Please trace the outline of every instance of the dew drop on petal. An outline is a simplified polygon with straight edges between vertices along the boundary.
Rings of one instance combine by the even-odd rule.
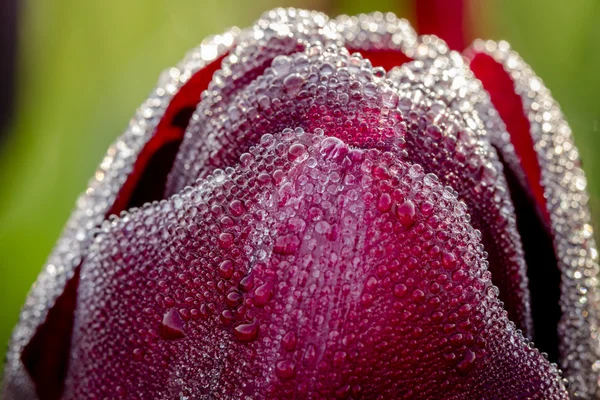
[[[226,233],[220,233],[218,242],[220,247],[225,249],[230,248],[233,244],[234,238],[232,234],[230,233],[224,232]]]
[[[283,83],[285,91],[290,94],[294,94],[298,92],[304,82],[304,78],[300,75],[295,73],[289,75],[284,79]]]
[[[271,67],[272,68],[274,73],[278,76],[284,76],[288,74],[289,74],[292,65],[291,64],[289,57],[285,56],[279,56],[275,58],[274,58],[272,62]]]
[[[310,343],[304,353],[303,362],[304,365],[308,367],[313,366],[314,366],[317,360],[317,351],[315,346],[311,344]]]
[[[273,284],[270,282],[266,282],[255,289],[253,299],[253,303],[258,306],[263,306],[272,298],[273,294]]]
[[[294,235],[286,235],[280,236],[276,239],[276,242],[273,248],[273,252],[276,254],[287,255],[294,254],[298,249],[300,245],[300,241],[298,237]]]
[[[244,211],[243,205],[241,201],[239,200],[234,200],[229,204],[229,208],[232,215],[238,217],[242,215]]]
[[[396,215],[399,220],[404,227],[410,227],[414,224],[416,212],[414,203],[410,200],[406,200],[401,204],[397,205],[396,210]]]
[[[257,338],[258,334],[259,327],[257,321],[252,321],[254,322],[239,325],[234,328],[234,334],[237,339],[242,342],[248,342],[253,341]]]
[[[233,261],[229,260],[225,260],[220,264],[218,273],[220,277],[224,279],[229,279],[233,276],[234,270],[234,265]]]
[[[160,327],[159,331],[162,338],[166,340],[174,340],[182,338],[185,336],[184,327],[184,322],[181,317],[177,310],[171,309],[164,314]]]
[[[282,345],[283,349],[287,351],[291,351],[295,349],[297,344],[297,338],[294,332],[293,331],[289,331],[283,336],[282,341]]]
[[[234,290],[234,291],[229,292],[226,297],[226,302],[227,306],[231,307],[235,307],[241,304],[243,300],[243,298],[242,294]]]
[[[377,205],[377,209],[381,212],[388,212],[391,208],[392,204],[392,200],[390,195],[387,193],[383,193],[379,198]]]
[[[298,143],[291,145],[288,151],[288,157],[290,161],[294,161],[296,160],[301,161],[306,158],[307,155],[306,148],[303,144]]]
[[[288,360],[282,360],[278,362],[277,362],[275,370],[277,376],[281,379],[287,379],[292,378],[295,374],[295,365],[292,361]]]
[[[406,285],[402,284],[398,284],[394,286],[394,291],[393,289],[394,296],[398,297],[399,298],[403,297],[407,292],[407,288]]]
[[[457,258],[456,257],[453,253],[449,252],[444,252],[442,255],[442,265],[447,269],[452,269],[456,266],[457,262]]]
[[[463,373],[463,374],[468,372],[474,367],[476,359],[476,355],[473,351],[469,349],[466,353],[463,359],[457,365],[459,372]]]

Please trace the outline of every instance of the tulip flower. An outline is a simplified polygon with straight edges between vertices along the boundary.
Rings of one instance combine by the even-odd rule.
[[[442,40],[432,35],[418,36],[405,20],[381,13],[331,19],[322,13],[279,8],[263,15],[253,27],[208,38],[176,67],[166,70],[153,94],[141,105],[126,131],[107,152],[28,297],[12,339],[5,370],[4,391],[7,398],[258,399],[518,399],[597,398],[599,370],[597,256],[587,203],[586,184],[569,126],[542,81],[506,43],[477,41],[463,54],[450,50]]]

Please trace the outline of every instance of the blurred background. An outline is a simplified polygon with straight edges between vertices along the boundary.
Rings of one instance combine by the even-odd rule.
[[[110,143],[124,130],[130,117],[152,89],[161,70],[178,62],[185,52],[197,44],[207,35],[217,33],[232,25],[248,26],[264,11],[277,6],[292,6],[322,10],[330,14],[390,11],[415,22],[415,0],[297,0],[243,0],[114,0],[92,1],[66,0],[0,0],[0,356],[4,355],[7,342],[27,292],[43,264],[73,207],[77,195],[83,190]],[[560,103],[573,129],[587,175],[596,225],[600,222],[600,102],[600,50],[600,2],[596,0],[561,1],[557,0],[473,0],[464,2],[468,36],[508,40],[543,79]]]

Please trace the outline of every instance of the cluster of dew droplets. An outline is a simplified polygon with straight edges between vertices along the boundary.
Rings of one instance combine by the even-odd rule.
[[[256,143],[263,134],[278,132],[286,128],[300,127],[312,132],[320,128],[329,136],[335,136],[352,145],[363,148],[372,147],[394,149],[400,154],[402,150],[404,126],[401,113],[397,109],[398,97],[384,81],[385,71],[380,68],[374,68],[358,54],[350,55],[346,49],[333,46],[310,45],[305,51],[288,56],[281,55],[273,59],[271,66],[260,76],[245,87],[238,89],[235,96],[227,97],[218,92],[210,98],[216,99],[214,104],[209,104],[209,99],[203,99],[189,126],[172,174],[170,193],[175,193],[183,187],[208,174],[214,169],[235,163],[240,154]],[[209,105],[220,110],[221,116],[206,111]]]
[[[358,54],[350,55],[345,49],[332,46],[309,45],[304,52],[276,57],[262,75],[229,97],[215,89],[214,95],[202,101],[188,129],[176,166],[173,171],[170,189],[172,194],[215,169],[230,165],[265,133],[280,131],[287,127],[301,127],[311,131],[322,129],[326,135],[340,138],[346,143],[363,148],[389,149],[439,176],[443,184],[452,187],[467,203],[466,211],[473,217],[473,224],[483,232],[483,241],[492,259],[491,269],[511,318],[529,334],[531,324],[524,259],[513,216],[513,210],[497,156],[486,141],[480,140],[476,133],[481,124],[476,116],[453,110],[420,81],[420,71],[426,67],[419,61],[405,68],[407,78],[392,88],[385,80],[385,70],[374,68]],[[207,109],[220,109],[220,117]]]
[[[510,327],[488,278],[478,232],[472,229],[457,197],[418,166],[401,162],[393,153],[352,148],[337,138],[298,129],[264,136],[241,157],[237,167],[215,171],[211,177],[167,200],[147,206],[105,224],[88,261],[83,265],[67,399],[88,395],[120,397],[133,393],[139,396],[169,398],[181,392],[187,396],[223,398],[362,397],[374,396],[439,398],[442,392],[457,396],[540,391],[552,398],[558,391],[543,361],[536,351],[527,347]]]
[[[415,45],[417,41],[417,34],[406,19],[399,18],[390,13],[375,12],[371,14],[362,14],[355,16],[350,16],[344,15],[337,17],[335,21],[338,30],[341,34],[346,46],[356,51],[371,50],[380,50],[387,51],[394,50],[400,52],[410,51]]]
[[[407,98],[415,98],[425,105],[430,118],[420,129],[409,131],[407,135],[417,138],[418,147],[409,139],[407,151],[426,157],[428,161],[421,158],[416,161],[439,176],[443,183],[456,189],[461,198],[475,199],[467,204],[467,210],[473,217],[474,226],[483,232],[483,240],[492,263],[490,267],[494,272],[494,280],[501,288],[501,298],[506,301],[510,317],[531,336],[531,326],[527,282],[523,253],[515,225],[513,208],[508,198],[506,185],[498,158],[490,144],[505,145],[509,142],[505,127],[479,82],[468,69],[462,56],[456,52],[451,52],[443,41],[433,36],[422,36],[417,38],[393,16],[377,13],[355,17],[339,17],[338,23],[347,47],[359,50],[371,50],[399,51],[410,57],[418,60],[393,69],[388,75],[400,92],[401,103]],[[442,121],[445,107],[457,114],[458,130],[452,123],[447,129]],[[409,114],[408,123],[419,118],[419,112]],[[445,159],[454,155],[446,153],[456,147],[456,160]],[[508,164],[514,164],[514,157],[509,157]],[[488,200],[485,205],[481,202],[481,198]]]
[[[459,61],[451,57],[441,57],[429,62],[415,61],[392,70],[389,74],[402,99],[400,108],[407,117],[406,150],[413,155],[410,160],[421,164],[427,171],[434,172],[443,184],[451,187],[466,204],[464,211],[470,215],[473,226],[482,232],[482,239],[495,283],[500,289],[500,296],[505,303],[510,317],[529,337],[532,333],[528,284],[523,250],[516,226],[514,212],[502,166],[479,117],[465,97],[481,90],[481,85],[474,84],[472,75],[455,66]]]
[[[231,100],[238,92],[263,73],[275,57],[295,53],[303,50],[307,46],[318,43],[325,44],[336,43],[337,36],[327,16],[319,12],[289,9],[276,9],[263,14],[253,27],[242,32],[235,47],[223,61],[221,67],[215,74],[207,89],[202,95],[202,99],[191,119],[191,125],[201,123],[205,117],[223,124],[235,123],[241,111],[231,105],[236,103]],[[188,130],[186,143],[183,147],[187,149],[178,154],[173,170],[169,177],[167,191],[172,194],[176,193],[186,185],[180,181],[180,176],[185,174],[190,168],[197,174],[196,165],[192,164],[197,155],[198,149],[187,142],[196,140],[196,134]],[[203,141],[215,140],[211,137],[203,137]]]

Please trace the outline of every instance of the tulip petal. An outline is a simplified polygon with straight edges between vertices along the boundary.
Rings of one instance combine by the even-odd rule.
[[[209,86],[214,72],[220,68],[223,57],[219,57],[192,75],[189,79],[174,95],[168,104],[152,136],[140,151],[125,182],[120,189],[114,202],[106,215],[117,215],[123,210],[141,206],[147,202],[162,198],[165,190],[166,178],[182,139],[190,118],[200,99],[200,93]],[[182,73],[175,69],[168,72],[175,75]]]
[[[444,40],[432,35],[424,35],[418,36],[405,20],[396,18],[393,14],[376,13],[362,14],[355,17],[341,16],[335,20],[341,33],[345,47],[353,51],[359,52],[376,66],[382,66],[388,71],[409,61],[417,60],[422,61],[427,69],[427,74],[411,75],[411,82],[429,87],[436,86],[435,93],[455,111],[465,114],[464,109],[474,108],[477,116],[484,124],[484,130],[478,130],[482,139],[489,141],[496,147],[512,146],[506,126],[491,103],[489,96],[477,79],[473,79],[473,75],[460,53],[450,50]],[[513,167],[519,165],[520,161],[513,152],[503,152],[503,162],[509,164]],[[525,181],[525,176],[519,168],[511,168],[520,173],[516,177]],[[453,90],[444,90],[446,85]],[[392,64],[388,59],[398,61]],[[394,78],[394,72],[389,76]],[[374,63],[371,56],[377,61]]]
[[[376,12],[371,14],[362,14],[355,16],[349,16],[343,15],[336,18],[335,23],[346,47],[351,53],[359,52],[375,66],[383,68],[387,71],[406,62],[411,60],[411,53],[417,40],[416,33],[407,20],[398,18],[393,14]]]
[[[511,138],[511,142],[520,161],[520,166],[526,177],[526,183],[544,217],[548,218],[546,207],[546,200],[544,196],[544,190],[541,183],[541,173],[530,132],[530,124],[524,112],[523,103],[520,96],[512,90],[513,80],[500,63],[496,62],[492,57],[482,53],[479,53],[473,56],[471,63],[472,70],[485,86],[486,90],[490,93],[494,106],[498,111],[506,125]]]
[[[228,105],[238,92],[263,73],[276,56],[292,54],[305,49],[307,45],[320,43],[325,44],[333,43],[339,38],[327,16],[322,13],[291,9],[277,9],[264,13],[253,27],[242,32],[236,45],[229,56],[224,59],[220,70],[217,71],[207,89],[202,95],[202,100],[192,118],[192,125],[199,118],[210,119],[223,123],[228,122],[232,111],[223,105]],[[201,147],[204,143],[194,143],[197,138],[188,131],[183,144],[183,150],[178,153],[166,185],[166,195],[177,193],[193,181],[185,180],[185,176],[198,176],[197,166],[192,162],[198,151],[195,147]]]
[[[310,131],[319,128],[353,146],[390,150],[438,175],[444,185],[452,186],[467,203],[475,227],[483,232],[483,241],[490,256],[490,268],[510,317],[528,336],[532,333],[526,267],[506,182],[502,174],[502,166],[494,149],[470,127],[476,128],[482,123],[474,113],[455,112],[434,92],[420,83],[421,78],[429,76],[423,71],[400,69],[397,73],[415,84],[392,87],[384,80],[385,74],[381,68],[372,68],[370,62],[333,45],[326,47],[309,45],[303,53],[277,57],[263,75],[238,91],[236,96],[226,97],[217,89],[203,98],[190,124],[170,178],[174,184],[168,194],[176,193],[199,178],[207,176],[215,168],[223,168],[230,165],[265,133],[276,132],[287,127],[301,127]],[[217,117],[215,109],[224,117]]]
[[[222,35],[209,38],[191,52],[181,64],[166,71],[162,76],[156,89],[137,112],[128,129],[110,148],[84,194],[78,199],[77,206],[54,250],[32,288],[21,312],[19,323],[15,329],[9,346],[2,384],[2,394],[8,399],[55,399],[60,396],[71,334],[70,329],[78,276],[78,267],[86,253],[97,227],[109,215],[118,213],[130,204],[144,175],[145,168],[160,149],[182,131],[178,116],[181,110],[196,102],[193,93],[202,89],[202,82],[207,82],[206,75],[211,76],[215,61],[230,49],[239,31],[233,29]],[[157,191],[149,190],[150,195]]]
[[[480,186],[464,179],[447,183],[454,187],[465,200],[471,213],[473,226],[482,232],[485,248],[489,255],[490,268],[495,284],[500,288],[500,297],[505,303],[510,317],[529,338],[533,336],[527,268],[510,198],[506,180],[502,177],[497,184],[492,184],[498,191],[485,186],[486,169],[491,169],[503,176],[503,168],[494,148],[489,145],[493,137],[507,138],[505,127],[492,105],[480,82],[473,76],[460,54],[448,50],[442,42],[433,37],[419,37],[416,48],[424,47],[429,50],[414,55],[422,59],[391,70],[388,76],[401,88],[412,88],[425,91],[432,102],[441,101],[454,112],[460,115],[465,124],[473,129],[481,143],[480,147],[488,154],[480,180],[484,183],[483,191]]]
[[[586,183],[570,128],[563,116],[558,105],[542,82],[516,52],[512,51],[506,42],[477,41],[468,53],[473,71],[489,92],[493,102],[507,126],[513,146],[499,146],[499,152],[508,158],[517,156],[521,162],[513,173],[524,173],[528,178],[523,181],[526,193],[535,200],[535,206],[542,217],[535,222],[545,234],[551,237],[560,275],[560,322],[558,326],[560,337],[560,364],[570,384],[569,389],[573,396],[585,398],[600,397],[598,366],[600,362],[600,344],[597,335],[600,306],[597,277],[599,272],[597,251],[587,202]],[[528,217],[537,215],[533,210]]]
[[[445,40],[451,49],[462,51],[468,43],[465,37],[469,33],[464,31],[469,30],[469,2],[462,0],[420,0],[415,2],[416,21],[419,32],[423,34],[433,34]]]
[[[567,399],[558,371],[523,339],[508,320],[489,278],[479,235],[470,225],[464,208],[450,189],[444,189],[434,176],[388,152],[354,148],[320,132],[285,129],[280,135],[265,135],[232,167],[215,173],[179,194],[105,223],[82,267],[71,360],[65,398],[97,397],[184,398],[406,398],[440,399],[541,397],[549,399]]]
[[[503,168],[491,144],[511,147],[509,136],[503,123],[479,81],[475,78],[460,54],[450,50],[444,41],[434,36],[425,35],[416,37],[411,29],[404,28],[406,21],[396,19],[393,15],[376,13],[356,17],[340,17],[336,19],[346,47],[360,51],[364,55],[380,57],[382,53],[392,60],[419,60],[411,63],[400,62],[405,66],[392,68],[388,75],[400,91],[401,97],[403,91],[422,93],[432,104],[441,102],[462,119],[458,124],[471,128],[481,142],[474,145],[476,150],[470,155],[469,159],[479,159],[484,171],[495,170],[502,176]],[[483,233],[483,242],[488,255],[494,282],[500,289],[500,297],[505,303],[510,317],[529,338],[533,333],[527,268],[521,242],[514,217],[514,210],[508,194],[507,182],[500,175],[498,183],[492,185],[497,190],[483,189],[487,173],[469,178],[468,168],[460,165],[450,171],[440,172],[436,152],[429,144],[407,141],[412,153],[424,155],[429,161],[419,160],[427,170],[433,158],[433,172],[439,175],[444,184],[452,186],[467,203],[469,212],[473,218],[472,224]],[[534,322],[543,331],[552,320],[538,319]],[[518,157],[505,157],[504,161],[517,166]],[[533,279],[538,277],[529,271]],[[424,135],[418,134],[417,140]],[[524,179],[520,173],[518,179]]]
[[[354,146],[366,148],[394,149],[402,153],[402,131],[406,129],[401,113],[397,109],[398,97],[383,81],[384,71],[373,71],[368,60],[364,60],[360,55],[350,56],[347,50],[333,45],[326,47],[317,45],[308,47],[306,51],[289,56],[278,56],[264,74],[239,91],[237,95],[226,101],[220,101],[221,97],[219,90],[201,101],[188,128],[178,156],[178,162],[170,175],[178,181],[168,194],[175,194],[199,178],[207,176],[216,168],[224,168],[235,163],[239,156],[257,142],[263,134],[280,131],[288,127],[300,127],[312,130],[320,128]],[[217,108],[227,113],[221,118],[217,118],[206,108]]]

